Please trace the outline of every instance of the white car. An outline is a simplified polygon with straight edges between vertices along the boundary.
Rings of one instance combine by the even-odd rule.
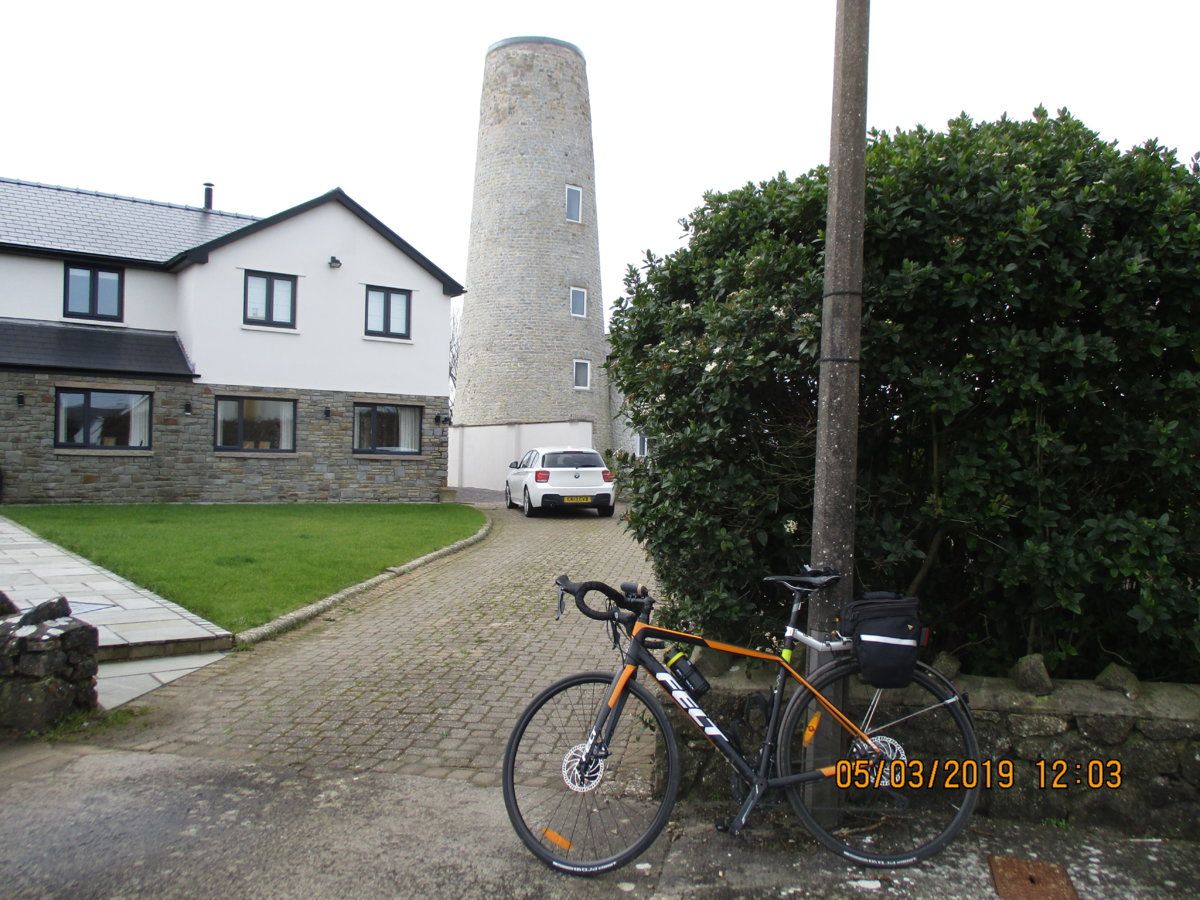
[[[505,488],[506,505],[510,508],[520,506],[527,517],[542,509],[566,507],[595,508],[601,517],[613,516],[616,491],[612,474],[597,451],[590,448],[532,448],[519,460],[510,463]]]

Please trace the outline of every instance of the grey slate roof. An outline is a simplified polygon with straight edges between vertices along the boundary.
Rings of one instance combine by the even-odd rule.
[[[164,264],[190,249],[258,221],[256,217],[22,181],[0,177],[0,247],[41,250],[159,264]]]
[[[286,220],[328,202],[338,202],[439,281],[446,297],[464,294],[465,288],[339,188],[264,219],[245,215],[118,196],[0,177],[0,250],[95,257],[178,270],[192,264],[207,262],[209,251]]]
[[[0,318],[0,368],[14,368],[186,378],[199,377],[193,371],[175,334],[169,332],[5,318]]]

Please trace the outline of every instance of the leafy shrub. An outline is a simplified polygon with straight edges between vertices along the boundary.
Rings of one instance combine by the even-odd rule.
[[[1146,677],[1200,677],[1200,456],[1200,180],[1154,141],[1123,154],[1063,110],[1054,119],[1039,109],[1030,121],[951,121],[946,132],[872,133],[868,150],[856,587],[919,589],[942,648],[958,651],[973,672],[1001,672],[1024,653],[1042,652],[1057,676],[1091,675],[1117,657]],[[671,604],[670,617],[735,640],[761,640],[778,629],[783,598],[764,593],[759,579],[806,562],[810,528],[827,172],[821,167],[793,181],[784,176],[706,198],[685,222],[688,246],[630,271],[612,322],[610,369],[633,425],[652,439],[652,458],[619,462],[633,531],[646,544]]]

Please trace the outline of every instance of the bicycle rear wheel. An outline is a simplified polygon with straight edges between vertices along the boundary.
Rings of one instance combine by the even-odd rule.
[[[841,711],[872,738],[875,748],[851,736],[819,705],[811,692],[804,688],[791,699],[781,727],[778,766],[780,776],[842,765],[841,778],[831,777],[787,789],[794,810],[818,840],[839,855],[860,864],[881,867],[909,866],[940,851],[964,828],[976,804],[983,776],[973,724],[962,700],[942,678],[919,664],[910,685],[901,689],[876,689],[861,681],[857,661],[846,661],[817,674],[812,687],[828,698],[845,696]]]
[[[517,722],[504,755],[503,784],[506,808],[516,832],[537,857],[554,868],[575,874],[597,874],[624,865],[646,850],[665,826],[674,803],[680,779],[679,753],[672,727],[658,701],[641,684],[629,681],[612,736],[599,756],[591,760],[584,754],[589,735],[611,692],[612,675],[596,672],[573,675],[548,687],[531,702]]]

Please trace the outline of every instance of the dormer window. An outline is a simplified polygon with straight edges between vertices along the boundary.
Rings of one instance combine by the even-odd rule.
[[[582,220],[582,188],[572,185],[566,185],[566,219],[571,222],[580,223]]]
[[[67,264],[65,269],[63,317],[94,319],[104,321],[123,321],[123,269]]]

